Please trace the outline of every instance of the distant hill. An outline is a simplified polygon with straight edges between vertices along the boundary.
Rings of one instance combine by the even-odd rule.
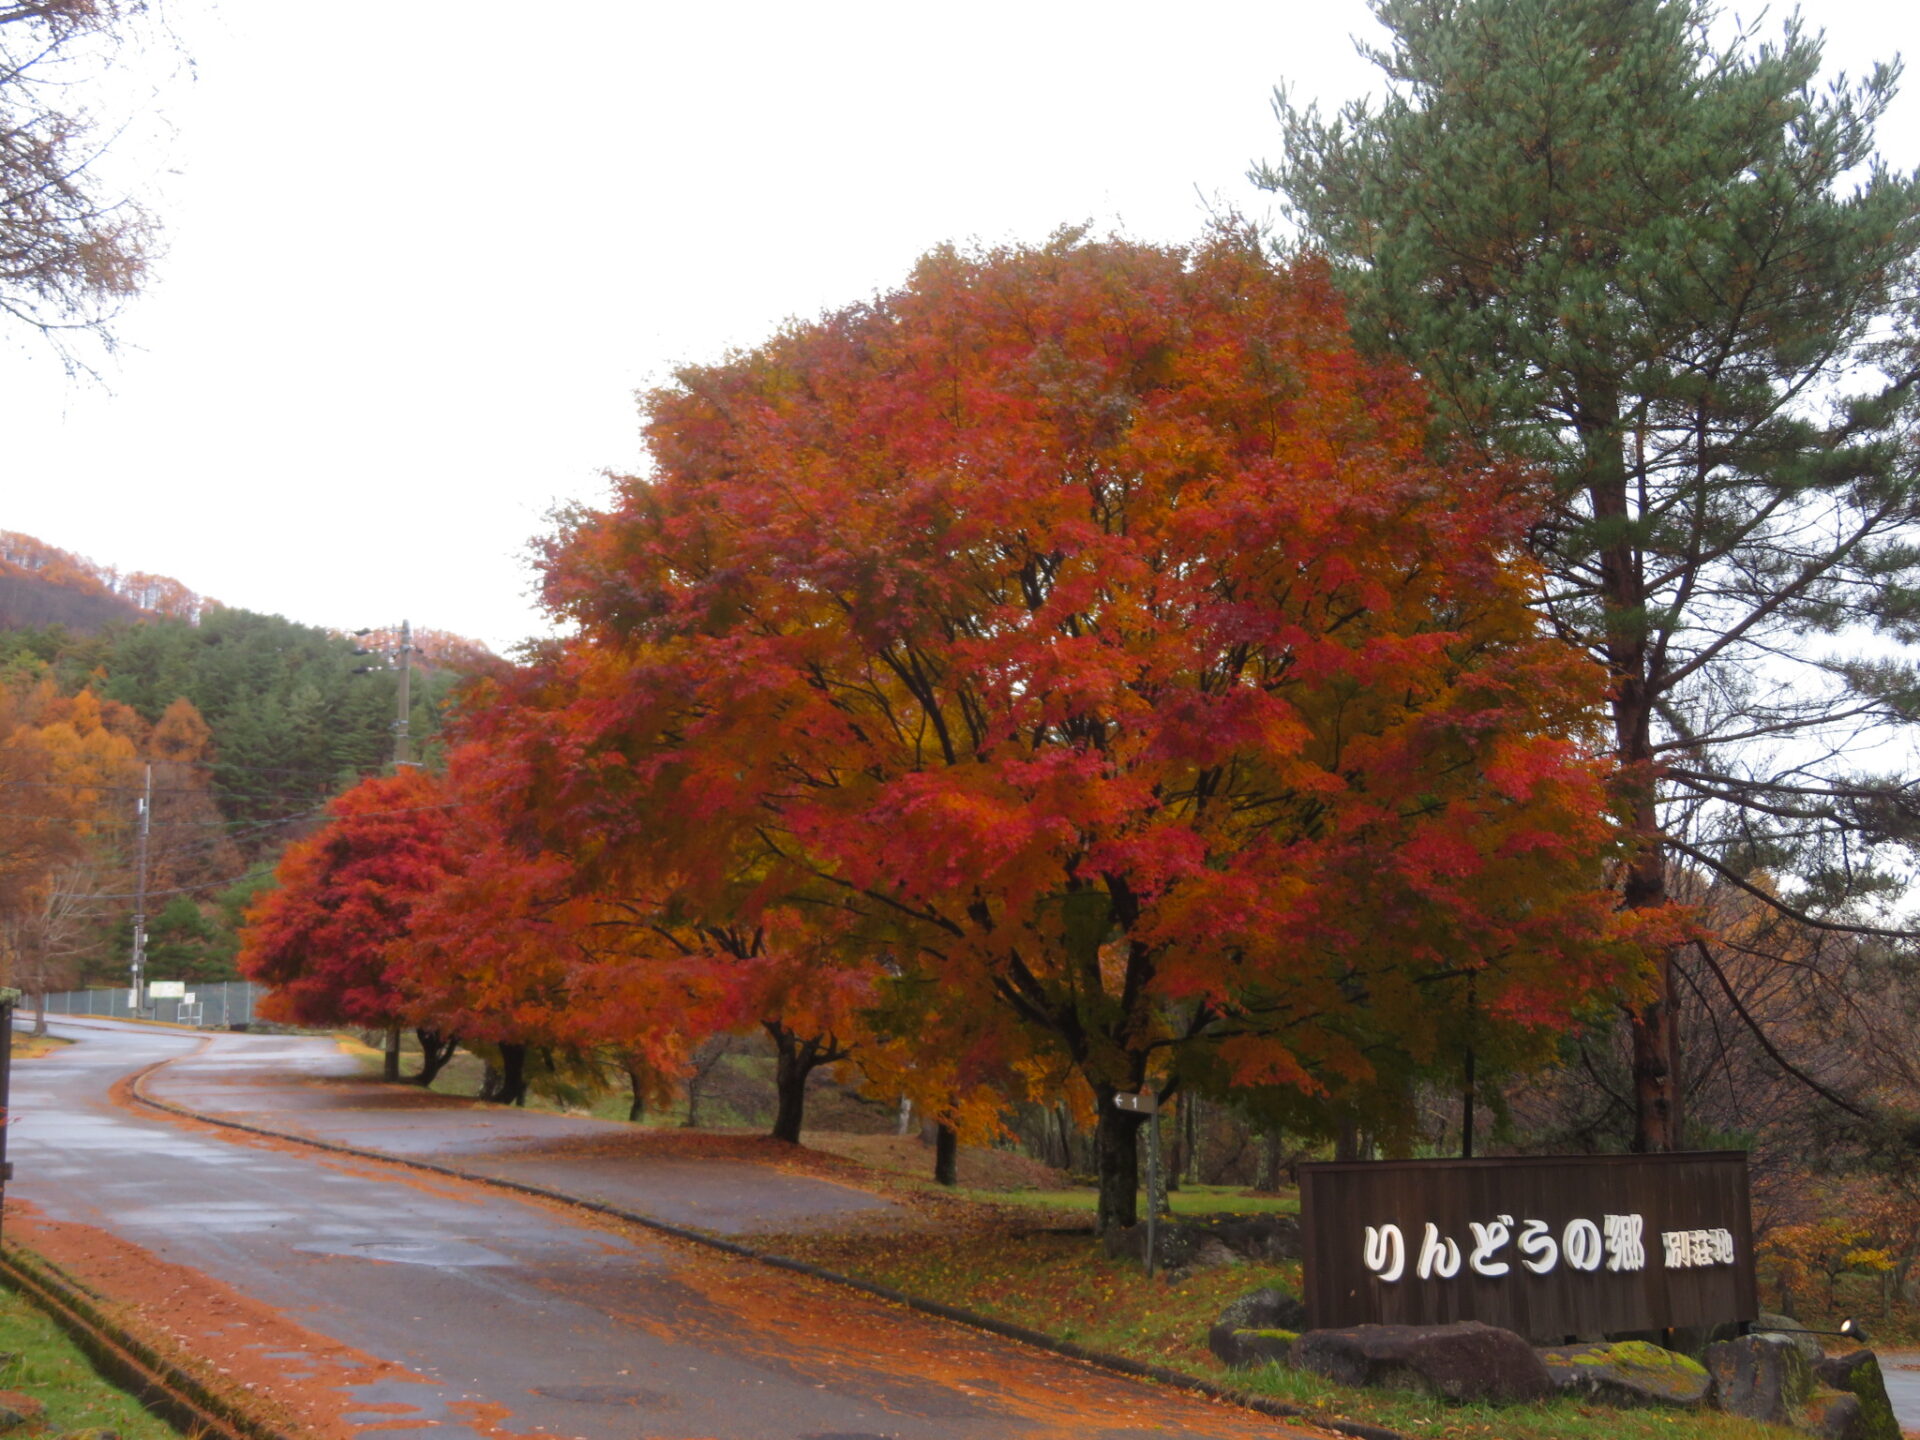
[[[0,531],[0,629],[34,629],[57,625],[76,633],[93,634],[114,623],[164,617],[194,622],[217,603],[193,592],[177,580],[144,572],[121,572],[18,532]]]
[[[212,612],[223,608],[219,601],[198,594],[178,580],[141,571],[122,572],[19,532],[0,531],[0,630],[43,630],[57,625],[76,635],[96,635],[110,625],[167,618],[195,625]],[[486,645],[448,631],[416,626],[411,632],[416,666],[469,675],[498,662]],[[365,649],[393,655],[401,640],[396,626],[358,636]],[[345,638],[345,631],[330,630],[335,638]]]

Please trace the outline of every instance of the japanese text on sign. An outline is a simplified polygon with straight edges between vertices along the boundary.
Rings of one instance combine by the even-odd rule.
[[[1526,1271],[1542,1276],[1562,1264],[1579,1271],[1636,1272],[1647,1266],[1644,1218],[1638,1214],[1605,1214],[1598,1223],[1585,1217],[1571,1220],[1556,1233],[1547,1221],[1501,1215],[1486,1223],[1468,1222],[1472,1241],[1466,1249],[1429,1221],[1415,1250],[1399,1225],[1366,1226],[1363,1258],[1367,1269],[1385,1283],[1398,1282],[1408,1271],[1409,1258],[1418,1279],[1453,1278],[1464,1265],[1473,1274],[1496,1278],[1513,1272],[1515,1262]],[[1728,1229],[1662,1232],[1663,1262],[1667,1268],[1689,1268],[1734,1263],[1733,1240]]]

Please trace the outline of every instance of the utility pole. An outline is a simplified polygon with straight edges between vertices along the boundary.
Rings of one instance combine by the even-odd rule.
[[[143,990],[146,934],[145,929],[152,786],[152,767],[149,763],[145,768],[143,795],[138,803],[136,906],[133,918],[130,1001],[131,1010],[137,1016],[143,1007]]]
[[[394,728],[394,765],[396,770],[413,764],[410,740],[410,682],[412,645],[410,621],[402,620],[399,651],[398,713]]]
[[[400,630],[399,643],[394,651],[358,647],[352,652],[358,656],[380,655],[390,660],[398,658],[397,715],[392,727],[394,740],[392,764],[396,771],[414,765],[410,734],[410,719],[411,657],[414,652],[410,622],[403,620]],[[374,673],[385,666],[362,666],[355,669],[356,674]],[[354,631],[355,637],[362,639],[374,633],[371,628]]]

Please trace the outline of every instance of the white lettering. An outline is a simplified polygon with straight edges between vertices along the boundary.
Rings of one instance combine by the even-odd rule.
[[[1562,1249],[1569,1265],[1579,1270],[1596,1271],[1602,1262],[1604,1253],[1599,1229],[1591,1220],[1577,1219],[1568,1223],[1562,1234]]]
[[[1641,1214],[1603,1214],[1598,1222],[1581,1217],[1568,1221],[1556,1237],[1548,1221],[1502,1214],[1486,1222],[1468,1221],[1472,1244],[1467,1249],[1426,1221],[1416,1259],[1401,1225],[1365,1226],[1363,1258],[1367,1269],[1387,1284],[1404,1278],[1410,1265],[1419,1279],[1451,1279],[1460,1273],[1464,1260],[1474,1274],[1495,1279],[1513,1273],[1515,1256],[1535,1276],[1550,1273],[1564,1260],[1569,1267],[1586,1272],[1633,1273],[1647,1268],[1650,1237]],[[1664,1268],[1688,1269],[1735,1264],[1735,1243],[1730,1229],[1723,1228],[1658,1231]],[[1517,1254],[1503,1254],[1511,1244]]]
[[[1554,1269],[1559,1259],[1559,1248],[1545,1220],[1528,1219],[1524,1223],[1518,1243],[1525,1267],[1534,1274],[1544,1274]]]
[[[1724,1228],[1662,1232],[1664,1259],[1668,1268],[1681,1269],[1733,1264],[1735,1259],[1733,1238],[1730,1231]]]
[[[1510,1241],[1513,1216],[1500,1216],[1488,1225],[1469,1222],[1476,1241],[1469,1262],[1473,1272],[1487,1276],[1500,1276],[1509,1273],[1510,1266],[1505,1260],[1493,1260],[1491,1256]]]
[[[1643,1239],[1643,1217],[1637,1214],[1627,1215],[1607,1215],[1603,1217],[1608,1270],[1612,1272],[1637,1271],[1644,1268],[1646,1261]]]
[[[1435,1225],[1429,1221],[1425,1226],[1424,1236],[1417,1267],[1417,1275],[1424,1280],[1437,1274],[1442,1278],[1451,1278],[1458,1273],[1461,1262],[1461,1254],[1458,1244],[1449,1237],[1441,1237]]]
[[[1378,1228],[1366,1226],[1364,1258],[1367,1268],[1377,1274],[1383,1282],[1392,1283],[1401,1278],[1405,1265],[1405,1246],[1404,1237],[1398,1225],[1389,1224]]]

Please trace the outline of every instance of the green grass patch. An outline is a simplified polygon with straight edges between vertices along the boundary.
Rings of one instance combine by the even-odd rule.
[[[1168,1196],[1175,1216],[1241,1214],[1298,1213],[1297,1194],[1260,1193],[1238,1187],[1186,1185]],[[961,1189],[955,1192],[963,1199],[1030,1206],[1042,1209],[1083,1213],[1091,1217],[1097,1210],[1097,1189],[1087,1186],[1049,1190],[990,1191]]]
[[[135,1399],[100,1376],[87,1358],[46,1315],[15,1293],[0,1289],[0,1351],[8,1357],[0,1367],[0,1389],[20,1391],[42,1402],[47,1407],[46,1428],[53,1432],[98,1428],[114,1431],[125,1440],[178,1440],[178,1431],[144,1409]]]

